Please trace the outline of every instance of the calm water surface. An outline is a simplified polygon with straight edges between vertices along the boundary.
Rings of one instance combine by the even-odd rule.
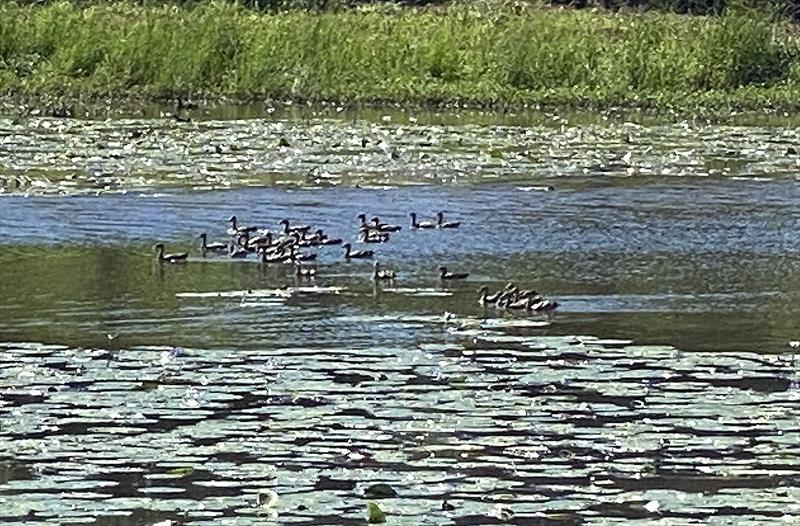
[[[48,119],[0,120],[0,312],[0,522],[53,524],[365,524],[367,500],[377,501],[394,524],[604,524],[622,520],[676,524],[800,521],[800,390],[789,342],[800,339],[800,193],[796,129],[587,120],[578,124],[551,116],[494,126],[428,116],[366,119],[346,114],[335,119],[310,116],[176,124],[167,120],[63,121]],[[200,231],[224,240],[227,216],[275,228],[281,218],[308,223],[354,242],[356,215],[362,211],[405,226],[411,210],[429,218],[439,209],[463,225],[458,231],[402,232],[377,249],[378,259],[399,272],[395,285],[372,285],[369,263],[343,263],[339,246],[320,249],[318,279],[301,283],[282,267],[200,256],[195,240]],[[563,304],[552,320],[486,311],[475,302],[478,286],[500,287],[510,280],[535,289]],[[193,252],[187,265],[161,267],[154,263],[152,243]],[[435,270],[440,264],[472,273],[464,283],[443,287]]]

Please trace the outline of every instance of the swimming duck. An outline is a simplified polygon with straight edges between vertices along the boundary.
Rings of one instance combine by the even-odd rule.
[[[381,223],[378,216],[372,218],[370,223],[367,225],[370,227],[381,232],[397,232],[401,230],[401,226],[391,224]]]
[[[373,276],[373,280],[387,280],[387,281],[395,279],[396,274],[393,270],[385,269],[381,269],[379,262],[375,261],[374,264]]]
[[[266,249],[259,249],[259,253],[261,254],[261,259],[259,260],[263,263],[282,263],[291,260],[291,255],[287,253],[279,251],[275,251],[271,252]]]
[[[239,235],[245,233],[249,234],[258,230],[258,226],[238,226],[237,221],[237,215],[232,215],[228,220],[231,226],[227,232],[231,235]]]
[[[550,314],[554,311],[559,307],[559,302],[545,299],[539,301],[535,303],[530,306],[530,310],[539,313]]]
[[[353,252],[351,249],[352,247],[350,243],[342,245],[345,250],[345,258],[348,262],[352,259],[371,259],[374,255],[374,251],[370,250],[361,250]]]
[[[203,257],[205,257],[208,251],[219,253],[223,253],[227,252],[229,247],[227,243],[217,242],[207,243],[207,233],[202,233],[198,236],[202,241],[201,248]]]
[[[455,272],[449,272],[447,268],[443,266],[439,267],[440,275],[440,279],[445,280],[457,280],[466,279],[469,275],[469,273],[461,272],[453,273]]]
[[[231,249],[228,253],[228,256],[234,259],[242,259],[246,258],[250,251],[243,247],[238,245],[231,245]]]
[[[295,275],[300,278],[306,278],[308,279],[316,277],[316,267],[304,267],[296,263],[295,266]]]
[[[432,222],[425,221],[419,222],[417,220],[417,213],[411,213],[411,229],[431,229],[436,228],[436,224]]]
[[[315,234],[317,241],[319,245],[333,245],[342,244],[343,240],[340,238],[330,238],[324,233],[322,229],[318,229]]]
[[[509,304],[513,302],[518,300],[518,287],[512,283],[508,283],[500,293],[500,294],[496,301],[496,305],[500,308],[505,308]]]
[[[532,290],[517,290],[517,298],[531,300],[532,303],[535,303],[543,299],[536,290],[530,289]]]
[[[165,247],[163,243],[158,243],[153,247],[157,253],[157,260],[160,262],[177,263],[186,261],[188,257],[188,253],[179,253],[165,254]]]
[[[299,262],[311,261],[316,260],[318,254],[312,254],[298,253],[296,245],[292,245],[290,249],[290,258],[292,261]]]
[[[443,212],[437,212],[437,219],[436,228],[443,229],[451,229],[460,227],[460,222],[444,222]]]
[[[489,294],[489,289],[487,286],[483,286],[477,291],[480,293],[479,300],[478,299],[480,305],[487,305],[496,303],[504,292],[505,291],[501,290],[493,294]]]
[[[530,298],[526,299],[521,299],[514,301],[510,301],[505,304],[504,308],[511,310],[524,310],[528,311],[531,310],[531,302]]]
[[[310,229],[310,225],[291,225],[287,219],[283,219],[278,223],[284,225],[284,234],[288,235],[292,232],[300,232],[305,233]]]
[[[389,233],[383,233],[376,231],[371,230],[367,227],[361,227],[359,234],[359,242],[366,243],[383,243],[389,241],[390,237]]]

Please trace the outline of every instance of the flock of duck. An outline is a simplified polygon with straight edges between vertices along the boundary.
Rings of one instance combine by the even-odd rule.
[[[210,242],[206,233],[199,234],[202,256],[206,258],[209,254],[226,255],[231,258],[246,258],[253,254],[259,258],[262,264],[284,264],[293,266],[295,277],[312,280],[318,272],[315,263],[318,254],[311,252],[303,252],[305,248],[339,245],[344,250],[343,258],[348,263],[354,260],[373,260],[376,252],[370,249],[354,250],[351,243],[344,243],[342,238],[331,238],[321,229],[312,230],[310,225],[291,224],[287,219],[280,221],[281,229],[274,231],[262,227],[241,225],[235,215],[228,219],[230,240]],[[493,307],[503,310],[515,310],[549,315],[558,308],[558,302],[541,297],[535,290],[524,290],[509,282],[502,290],[491,292],[487,286],[480,287],[478,302],[485,307]],[[373,217],[367,222],[367,214],[358,215],[358,242],[364,244],[377,244],[389,242],[392,235],[400,231],[402,226],[382,222],[379,217]],[[418,220],[417,213],[411,213],[410,230],[438,229],[445,230],[460,228],[460,222],[445,221],[443,212],[438,212],[434,221]],[[182,263],[188,259],[189,253],[166,253],[164,243],[158,243],[154,246],[158,263]],[[374,261],[372,277],[374,281],[393,282],[396,277],[395,271],[383,267],[378,261]],[[451,272],[446,266],[439,266],[439,278],[443,281],[464,280],[470,275],[466,272]]]

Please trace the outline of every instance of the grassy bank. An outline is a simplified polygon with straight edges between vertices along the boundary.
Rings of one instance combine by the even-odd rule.
[[[762,11],[733,8],[720,17],[693,17],[664,13],[613,13],[528,6],[474,3],[422,9],[381,6],[334,12],[257,12],[222,1],[208,1],[193,7],[141,6],[125,2],[79,7],[67,2],[39,6],[0,4],[0,91],[7,95],[70,97],[121,96],[155,98],[189,94],[250,99],[264,98],[366,102],[460,102],[472,104],[514,104],[533,103],[599,106],[620,105],[655,107],[727,106],[743,108],[800,107],[800,47],[791,26]]]

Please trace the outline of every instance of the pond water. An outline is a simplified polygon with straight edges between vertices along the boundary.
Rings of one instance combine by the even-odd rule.
[[[29,117],[0,121],[0,522],[32,524],[365,524],[367,501],[376,501],[393,524],[568,524],[634,521],[676,524],[800,521],[799,373],[789,343],[800,339],[800,136],[790,123],[741,126],[538,114],[521,117],[331,112],[274,115],[177,123],[167,119],[63,120]],[[199,255],[197,234],[224,240],[227,216],[276,229],[281,218],[313,225],[353,243],[361,211],[405,227],[387,244],[374,246],[379,260],[399,273],[395,284],[374,285],[368,262],[344,263],[340,246],[320,248],[317,279],[301,282],[282,266]],[[499,288],[509,281],[533,288],[562,304],[552,319],[486,310],[476,302],[479,285]],[[409,211],[429,219],[441,209],[462,227],[451,231],[409,231]],[[157,265],[151,246],[158,241],[192,253],[186,265]],[[466,281],[442,286],[436,270],[440,264],[471,274]]]

